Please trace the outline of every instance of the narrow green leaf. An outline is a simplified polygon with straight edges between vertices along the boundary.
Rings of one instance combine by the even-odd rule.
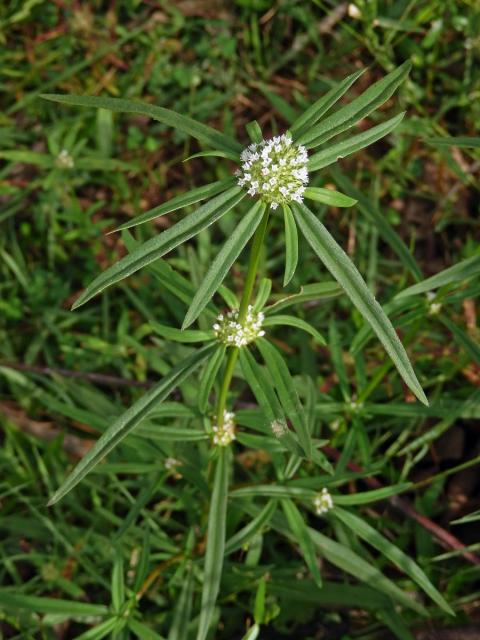
[[[299,487],[271,484],[262,485],[261,483],[256,485],[242,487],[231,491],[230,495],[235,498],[257,497],[282,498],[294,498],[300,500],[314,500],[316,493],[312,490]]]
[[[189,566],[187,569],[183,584],[178,601],[175,607],[172,624],[169,631],[168,640],[188,640],[188,627],[190,620],[192,605],[193,590],[194,582],[192,569]]]
[[[240,362],[245,378],[251,389],[268,422],[268,425],[271,431],[281,443],[295,455],[304,457],[305,453],[294,435],[288,427],[282,407],[272,386],[268,378],[261,369],[251,353],[245,349],[241,349],[239,355]]]
[[[61,599],[33,596],[19,593],[17,589],[15,591],[8,589],[0,589],[0,605],[7,610],[24,610],[37,613],[52,614],[60,614],[77,618],[80,617],[103,616],[108,614],[108,607],[104,605],[70,601]]]
[[[263,323],[263,327],[276,326],[291,326],[302,330],[310,334],[319,344],[324,345],[326,344],[325,340],[321,334],[310,324],[298,317],[287,315],[272,315],[266,317]]]
[[[77,636],[75,640],[100,640],[113,632],[119,625],[119,620],[117,617],[113,617],[91,628],[85,632]],[[124,624],[127,622],[124,619],[123,623]]]
[[[252,142],[258,144],[262,142],[263,136],[261,128],[258,122],[255,120],[248,123],[245,128]]]
[[[471,340],[469,336],[449,318],[441,314],[440,319],[441,321],[453,335],[458,344],[460,344],[468,355],[478,364],[480,364],[480,347],[477,342]]]
[[[254,625],[250,627],[244,635],[241,640],[256,640],[259,636],[260,631],[260,627],[258,624],[254,624]]]
[[[396,299],[425,293],[443,286],[462,281],[478,276],[480,273],[480,255],[464,260],[406,289],[396,295]]]
[[[308,167],[310,171],[318,170],[327,166],[335,162],[339,159],[346,157],[373,143],[387,135],[400,124],[406,112],[403,112],[381,124],[371,128],[359,134],[350,137],[335,144],[329,146],[325,149],[315,154],[309,158]]]
[[[188,310],[183,323],[182,330],[185,329],[193,323],[210,300],[223,281],[229,270],[254,233],[260,222],[266,207],[267,206],[258,200],[242,218],[240,222],[235,228],[233,232],[223,245],[199,287]]]
[[[212,619],[215,605],[219,590],[224,559],[228,492],[228,482],[229,468],[228,457],[230,453],[226,447],[218,447],[219,456],[216,467],[208,521],[207,537],[201,607],[197,636],[197,640],[205,640],[207,636]]]
[[[438,606],[451,615],[455,615],[453,611],[443,597],[433,585],[420,567],[416,564],[412,558],[407,555],[372,527],[364,520],[350,512],[337,507],[331,511],[331,516],[340,520],[357,535],[379,551],[403,571],[427,593],[430,597]]]
[[[335,181],[348,195],[357,200],[357,207],[362,213],[375,227],[384,241],[388,243],[393,250],[398,256],[406,269],[410,272],[416,281],[421,280],[423,276],[420,268],[409,249],[388,221],[385,215],[380,212],[373,202],[354,186],[352,182],[340,171],[338,167],[334,167],[329,171]]]
[[[260,533],[269,522],[273,515],[277,507],[277,500],[270,500],[265,506],[247,525],[238,531],[226,542],[225,549],[225,554],[226,556],[245,546],[257,533]]]
[[[298,261],[298,235],[294,218],[288,205],[283,206],[285,230],[285,268],[283,286],[285,287],[291,280],[295,272]]]
[[[409,489],[413,484],[409,482],[401,483],[378,489],[350,494],[337,494],[332,496],[335,504],[342,505],[361,505],[383,500]]]
[[[271,290],[272,286],[272,281],[268,278],[262,278],[258,287],[257,294],[253,307],[256,312],[261,311],[265,305],[270,295]]]
[[[193,213],[165,231],[149,240],[98,276],[87,288],[71,308],[74,309],[82,305],[104,289],[129,276],[138,270],[154,261],[197,234],[216,221],[235,206],[245,195],[239,187],[233,187],[203,205]]]
[[[321,117],[327,113],[330,109],[348,90],[351,86],[366,70],[362,69],[348,76],[331,89],[314,103],[291,125],[290,130],[294,139],[299,138],[319,121]]]
[[[174,328],[151,321],[149,324],[156,333],[167,340],[183,343],[192,343],[210,341],[216,338],[213,331],[205,331],[193,330],[187,331]]]
[[[109,233],[126,229],[148,222],[160,216],[179,210],[208,198],[212,197],[233,186],[236,183],[234,178],[217,181],[200,187],[181,194],[160,205],[141,214],[121,225]]]
[[[165,640],[163,636],[161,636],[157,633],[148,627],[131,617],[128,620],[128,626],[131,631],[136,635],[133,636],[139,640]]]
[[[366,117],[389,99],[397,88],[406,78],[411,67],[410,62],[406,62],[395,70],[368,88],[363,94],[322,121],[316,126],[312,127],[298,138],[297,142],[310,148],[315,147],[327,141],[338,134],[347,130]]]
[[[304,197],[330,206],[343,207],[350,207],[356,204],[357,200],[354,199],[340,192],[334,190],[322,188],[307,187],[304,193]]]
[[[235,153],[241,152],[243,146],[233,139],[208,126],[168,109],[150,104],[115,98],[71,95],[61,94],[40,94],[41,97],[47,100],[72,106],[101,108],[116,112],[135,113],[149,117],[159,121],[168,126],[183,132],[214,148],[218,148]]]
[[[119,613],[124,603],[125,597],[124,570],[124,565],[123,558],[120,551],[116,548],[111,580],[111,594],[113,610],[117,613]]]
[[[389,579],[380,572],[372,562],[365,560],[349,548],[332,540],[318,531],[309,527],[309,532],[313,542],[317,548],[320,554],[333,564],[356,578],[368,584],[385,593],[399,603],[412,609],[422,615],[428,615],[423,606],[411,598],[400,589]]]
[[[306,564],[318,588],[322,586],[322,578],[318,566],[315,548],[308,531],[307,527],[303,518],[295,504],[289,499],[282,499],[281,504],[290,528],[296,541],[299,545]]]
[[[214,351],[215,345],[207,345],[196,352],[172,368],[168,374],[156,385],[146,393],[111,425],[82,459],[49,501],[49,506],[57,502],[73,489],[101,460],[143,420],[151,413],[153,409],[165,399],[170,393],[175,388]]]
[[[337,297],[342,294],[342,290],[336,282],[324,282],[308,284],[301,287],[299,292],[294,294],[289,295],[275,302],[264,309],[265,313],[269,315],[280,311],[294,305],[309,301],[328,300]]]
[[[452,146],[468,148],[480,148],[480,137],[474,137],[460,136],[458,137],[439,137],[435,138],[425,139],[425,143],[426,142],[435,146],[445,146],[449,147]]]
[[[310,435],[304,410],[301,404],[292,378],[288,368],[285,362],[275,347],[263,339],[258,339],[256,343],[267,366],[268,373],[271,375],[273,383],[277,390],[280,401],[287,416],[292,423],[298,436],[300,446],[304,450],[306,458],[310,458],[312,453],[312,444]]]
[[[390,321],[368,288],[355,266],[323,225],[306,206],[295,203],[293,211],[302,232],[314,251],[343,288],[359,311],[371,326],[389,354],[403,379],[419,400],[428,406],[428,401],[417,379],[404,348],[399,339]]]
[[[209,360],[200,379],[200,384],[198,394],[198,407],[202,414],[206,412],[209,396],[213,387],[217,374],[224,359],[226,350],[226,345],[221,343],[216,348]]]
[[[189,156],[182,162],[187,162],[195,158],[206,157],[217,157],[226,158],[236,162],[238,162],[239,157],[238,154],[239,153],[222,150],[213,150],[209,151],[202,151]]]

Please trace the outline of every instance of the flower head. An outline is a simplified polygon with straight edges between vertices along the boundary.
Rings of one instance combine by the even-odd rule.
[[[258,195],[262,201],[269,204],[272,209],[276,209],[280,204],[287,204],[292,201],[302,202],[306,184],[308,184],[307,151],[304,146],[294,144],[290,135],[286,134],[265,140],[258,144],[252,144],[242,152],[241,157],[242,164],[240,170],[236,172],[239,186],[245,186],[251,196]]]
[[[66,149],[62,149],[58,155],[55,162],[56,162],[57,167],[64,169],[70,169],[74,167],[74,159]]]
[[[324,487],[320,493],[315,496],[313,502],[317,515],[322,515],[326,513],[333,508],[333,501],[331,496],[327,489]]]
[[[213,434],[213,444],[224,447],[229,445],[232,441],[236,439],[235,432],[235,421],[234,423],[235,413],[224,410],[223,425],[213,424],[212,428]],[[216,418],[214,415],[213,419],[216,423]]]
[[[243,347],[253,341],[258,337],[264,336],[265,332],[261,329],[264,318],[264,314],[260,312],[256,313],[253,309],[252,305],[249,305],[245,320],[242,324],[238,322],[239,314],[238,310],[233,310],[225,314],[220,314],[217,319],[213,327],[217,339],[224,343],[228,346]]]

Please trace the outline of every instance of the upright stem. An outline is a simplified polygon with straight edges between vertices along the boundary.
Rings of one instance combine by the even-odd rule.
[[[267,209],[264,213],[261,221],[254,235],[249,260],[244,290],[242,296],[240,304],[238,321],[241,325],[245,321],[257,273],[261,249],[265,235],[269,217],[269,210]],[[238,356],[238,347],[229,347],[226,364],[225,373],[217,402],[216,413],[217,424],[221,429],[224,419],[224,413],[226,406],[227,397],[234,370]]]

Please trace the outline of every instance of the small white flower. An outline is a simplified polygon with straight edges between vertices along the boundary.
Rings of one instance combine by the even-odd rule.
[[[213,416],[214,424],[212,425],[213,437],[213,444],[220,446],[228,446],[232,441],[236,439],[235,432],[235,421],[234,423],[235,414],[226,410],[224,412],[222,425],[218,425],[217,422],[216,416]]]
[[[327,489],[324,487],[320,493],[315,496],[313,502],[315,509],[317,515],[322,515],[330,511],[333,507],[333,501],[331,496]]]
[[[274,435],[278,438],[280,438],[288,432],[288,427],[285,421],[283,420],[276,420],[271,423],[270,427]]]
[[[62,149],[58,155],[56,159],[56,165],[60,168],[66,169],[70,169],[74,167],[74,159],[66,149]]]
[[[269,140],[264,140],[257,145],[251,145],[241,153],[242,164],[239,173],[235,173],[238,179],[238,185],[247,187],[248,194],[258,196],[260,200],[270,205],[272,209],[276,209],[279,205],[288,203],[292,201],[302,202],[302,195],[308,182],[308,155],[305,147],[295,145],[288,133]]]
[[[212,328],[218,340],[229,345],[234,344],[239,348],[243,347],[252,342],[258,337],[262,337],[265,333],[262,329],[262,325],[264,318],[263,312],[256,313],[253,309],[252,305],[249,305],[246,317],[243,325],[238,322],[239,312],[236,310],[229,311],[226,315],[220,314],[217,318]]]

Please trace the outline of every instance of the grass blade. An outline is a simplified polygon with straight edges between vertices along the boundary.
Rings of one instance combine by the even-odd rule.
[[[138,270],[154,261],[197,234],[217,220],[235,206],[245,195],[239,187],[235,186],[216,197],[176,224],[160,234],[152,238],[98,276],[87,288],[74,304],[71,309],[77,308],[111,285],[129,276]]]
[[[283,208],[284,213],[285,235],[285,241],[286,245],[285,250],[285,269],[283,285],[285,287],[291,280],[295,272],[298,260],[298,235],[294,218],[290,209],[286,204]]]
[[[250,209],[237,226],[220,250],[199,287],[193,299],[185,317],[182,327],[183,331],[194,322],[208,303],[223,281],[229,270],[254,233],[260,222],[266,207],[264,203],[257,201]]]
[[[218,148],[238,154],[242,149],[242,145],[235,140],[208,126],[168,109],[151,104],[115,98],[71,95],[61,94],[41,94],[40,97],[50,101],[73,106],[101,108],[116,112],[134,113],[146,116],[161,122],[166,125],[183,132],[214,148]]]
[[[311,156],[308,162],[308,167],[310,171],[318,170],[336,162],[337,160],[348,156],[373,143],[387,135],[400,124],[406,112],[402,112],[396,116],[359,134],[347,138]]]
[[[332,512],[331,516],[337,518],[357,535],[380,552],[402,570],[416,583],[421,587],[438,606],[450,615],[455,615],[453,611],[443,597],[433,585],[420,567],[407,555],[378,532],[361,518],[348,511],[336,507]]]
[[[207,345],[173,367],[167,375],[115,421],[82,459],[49,501],[48,506],[53,505],[68,493],[124,438],[143,420],[147,417],[156,406],[160,403],[189,375],[211,354],[216,345]]]
[[[209,514],[204,570],[204,577],[199,624],[197,635],[197,640],[205,640],[207,636],[219,590],[224,558],[228,491],[228,480],[229,466],[228,462],[229,450],[224,447],[218,447],[219,455],[216,468]]]
[[[336,242],[325,227],[306,206],[295,204],[293,211],[302,232],[314,251],[343,288],[359,311],[375,332],[393,361],[404,381],[420,401],[428,406],[428,401],[418,380],[405,350],[396,333],[394,328],[382,308],[368,288],[358,271],[347,255]]]
[[[411,68],[411,63],[407,61],[395,70],[371,86],[360,96],[309,130],[298,138],[297,142],[311,148],[318,146],[340,133],[344,132],[371,113],[388,100],[397,88],[406,78]]]

